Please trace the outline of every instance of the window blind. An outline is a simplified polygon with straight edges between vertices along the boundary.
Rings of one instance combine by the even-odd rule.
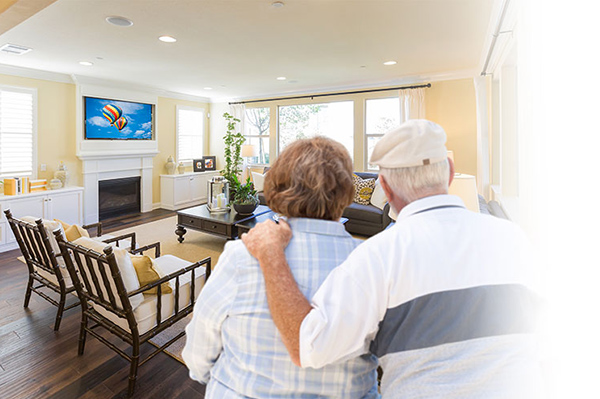
[[[203,147],[204,125],[203,120],[204,113],[203,109],[188,107],[177,107],[177,160],[180,162],[186,162],[203,157]]]
[[[34,93],[31,91],[0,88],[0,177],[19,176],[28,176],[33,174],[34,148]]]

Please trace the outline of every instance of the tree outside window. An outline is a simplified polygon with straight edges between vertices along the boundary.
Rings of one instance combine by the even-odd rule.
[[[248,159],[249,164],[259,164],[268,165],[270,161],[269,150],[269,138],[270,116],[270,108],[246,108],[246,119],[244,136],[246,137],[246,144],[254,145],[257,149],[257,156]]]

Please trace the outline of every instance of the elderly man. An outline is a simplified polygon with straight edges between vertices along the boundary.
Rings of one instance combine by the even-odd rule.
[[[395,225],[363,243],[329,275],[310,302],[301,294],[285,261],[284,250],[293,232],[287,224],[264,223],[242,238],[251,254],[257,258],[263,271],[271,314],[294,363],[302,367],[318,367],[369,351],[377,356],[384,371],[381,389],[384,397],[423,398],[531,398],[539,395],[541,374],[535,348],[534,321],[536,296],[532,289],[534,277],[524,234],[515,224],[501,219],[468,211],[460,199],[446,193],[454,173],[445,147],[446,135],[440,126],[427,120],[411,120],[385,135],[374,149],[370,162],[379,166],[381,183],[391,205],[399,214]]]

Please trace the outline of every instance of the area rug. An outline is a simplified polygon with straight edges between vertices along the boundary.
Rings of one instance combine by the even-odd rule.
[[[190,314],[153,338],[149,340],[149,343],[158,348],[180,333],[187,325],[191,320],[193,315]],[[181,355],[186,342],[186,337],[185,335],[165,349],[165,353],[180,362],[185,364]]]
[[[184,242],[180,244],[177,240],[178,236],[175,233],[177,216],[171,217],[148,223],[109,233],[114,236],[132,232],[136,233],[137,246],[139,247],[156,242],[161,242],[161,255],[170,254],[191,262],[195,262],[210,256],[214,267],[227,241],[221,238],[189,229],[184,236]],[[147,255],[153,256],[153,251],[148,251]]]

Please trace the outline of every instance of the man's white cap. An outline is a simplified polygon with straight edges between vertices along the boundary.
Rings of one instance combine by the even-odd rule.
[[[377,165],[382,168],[387,168],[391,169],[426,165],[442,161],[447,159],[447,150],[445,146],[446,138],[446,134],[442,127],[437,124],[427,120],[421,119],[409,120],[398,127],[386,133],[379,141],[375,147],[371,156],[370,163]]]

